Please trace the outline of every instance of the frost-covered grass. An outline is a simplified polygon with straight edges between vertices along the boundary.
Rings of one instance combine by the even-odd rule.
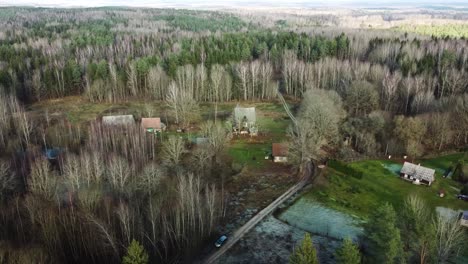
[[[373,160],[354,162],[349,165],[363,172],[363,176],[361,179],[348,176],[338,172],[328,167],[325,173],[327,183],[320,186],[315,186],[304,196],[315,199],[327,206],[364,217],[367,217],[372,210],[384,202],[389,202],[398,210],[409,195],[417,195],[424,199],[434,210],[437,206],[449,208],[456,210],[468,210],[468,203],[455,198],[462,185],[450,179],[443,178],[442,174],[453,162],[463,155],[457,154],[421,161],[421,164],[436,169],[436,180],[430,187],[414,185],[408,182],[401,180],[395,172],[398,163],[386,160]],[[446,191],[446,197],[442,198],[438,197],[438,191],[442,189]]]
[[[324,206],[316,202],[305,197],[298,200],[290,207],[279,215],[279,219],[291,225],[314,234],[318,234],[331,237],[337,239],[350,238],[356,240],[362,232],[362,228],[360,226],[361,221],[350,215]]]

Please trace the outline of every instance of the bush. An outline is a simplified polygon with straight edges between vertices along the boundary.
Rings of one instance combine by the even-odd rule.
[[[364,174],[360,171],[350,166],[343,162],[336,160],[330,160],[329,163],[328,162],[330,168],[332,168],[337,171],[344,174],[358,179],[362,179],[363,175]]]
[[[465,184],[461,191],[461,194],[466,195],[468,195],[468,184]]]

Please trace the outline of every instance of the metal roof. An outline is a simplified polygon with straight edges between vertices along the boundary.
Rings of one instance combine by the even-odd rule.
[[[272,156],[277,157],[286,157],[288,154],[288,146],[287,144],[279,143],[273,143],[272,146]]]
[[[103,116],[102,119],[102,123],[105,125],[133,125],[135,122],[133,115],[117,115],[113,116]]]
[[[159,118],[142,118],[141,123],[142,128],[147,129],[151,129],[149,128],[156,129],[161,129],[161,119]]]
[[[406,174],[420,180],[425,180],[430,182],[434,181],[434,178],[435,170],[418,165],[409,162],[405,162],[400,172],[404,174]]]
[[[234,118],[236,122],[242,122],[243,119],[246,118],[248,123],[255,124],[256,122],[256,111],[255,107],[242,107],[236,106],[234,110]]]

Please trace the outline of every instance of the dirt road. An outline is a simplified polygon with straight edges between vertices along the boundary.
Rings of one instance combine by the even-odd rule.
[[[252,228],[267,216],[273,212],[276,208],[287,200],[292,196],[303,188],[309,181],[312,175],[312,164],[308,163],[303,171],[303,175],[298,183],[289,189],[274,201],[257,214],[252,218],[245,224],[228,237],[228,239],[223,246],[216,251],[205,259],[202,263],[207,264],[213,264],[238,241]]]

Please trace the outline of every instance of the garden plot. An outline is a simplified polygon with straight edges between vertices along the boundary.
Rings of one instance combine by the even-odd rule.
[[[317,202],[311,199],[301,198],[290,207],[279,215],[279,219],[290,225],[294,226],[314,234],[319,234],[323,236],[326,236],[337,239],[341,239],[349,237],[356,240],[359,235],[362,234],[363,230],[360,226],[361,221],[352,216],[324,206]]]

